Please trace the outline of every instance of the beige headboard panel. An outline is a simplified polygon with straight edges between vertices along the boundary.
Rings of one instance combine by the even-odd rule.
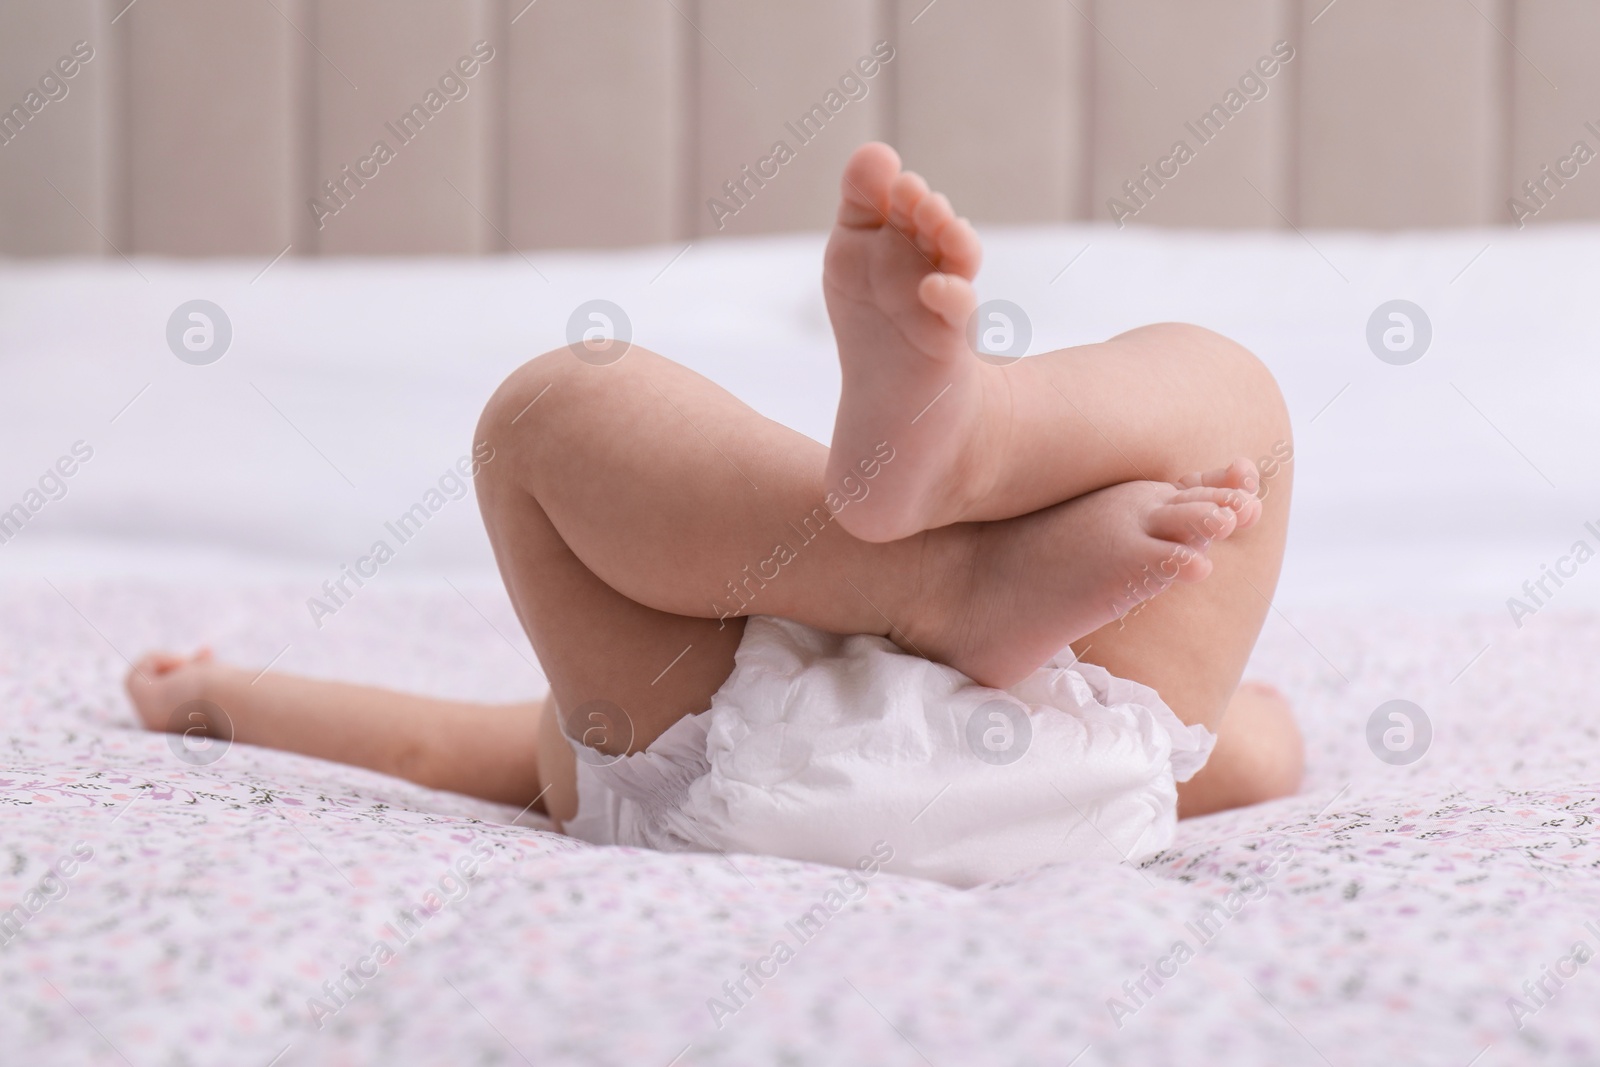
[[[547,247],[602,246],[824,227],[830,215],[840,163],[857,142],[885,137],[978,221],[1122,220],[1129,225],[1415,227],[1600,217],[1600,108],[1600,2],[1582,0],[526,0],[5,0],[0,18],[0,253],[236,255],[501,252]]]

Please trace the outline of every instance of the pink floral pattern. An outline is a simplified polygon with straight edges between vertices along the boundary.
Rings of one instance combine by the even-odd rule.
[[[1292,694],[1308,734],[1311,776],[1301,797],[1182,824],[1176,845],[1139,868],[1054,866],[967,892],[881,874],[803,944],[787,926],[837,887],[839,871],[766,857],[662,854],[592,847],[545,831],[514,811],[324,762],[238,745],[206,767],[179,762],[163,737],[139,732],[120,693],[121,652],[213,639],[224,656],[264,664],[289,643],[281,668],[496,699],[532,691],[538,679],[451,588],[371,589],[321,637],[304,629],[302,589],[222,588],[114,581],[80,585],[11,583],[0,598],[0,909],[19,905],[27,918],[0,949],[0,1061],[33,1065],[392,1064],[1149,1064],[1600,1063],[1600,963],[1581,966],[1537,1006],[1527,989],[1582,941],[1600,952],[1600,775],[1594,701],[1600,620],[1549,614],[1514,635],[1500,615],[1433,619],[1355,612],[1302,612],[1268,627],[1254,669]],[[1396,695],[1423,705],[1435,726],[1432,751],[1410,768],[1382,764],[1365,747],[1367,715]],[[793,955],[759,985],[748,973],[784,938]],[[484,611],[513,638],[516,625],[498,600]]]

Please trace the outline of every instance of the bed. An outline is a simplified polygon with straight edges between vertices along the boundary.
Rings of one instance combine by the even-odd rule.
[[[1592,410],[1600,231],[1587,227],[1397,235],[1156,233],[1076,226],[990,230],[982,293],[1023,307],[1039,352],[1166,318],[1199,322],[1242,340],[1278,374],[1295,423],[1296,515],[1286,572],[1250,671],[1289,692],[1308,736],[1309,776],[1298,797],[1183,823],[1173,847],[1141,865],[1054,865],[969,891],[879,873],[838,907],[840,871],[754,855],[668,855],[594,847],[552,834],[537,816],[325,762],[239,745],[197,759],[138,729],[119,689],[127,658],[150,646],[208,644],[237,662],[469,697],[514,700],[544,684],[498,583],[471,499],[454,500],[335,616],[315,619],[306,602],[464,453],[481,401],[513,366],[563,342],[571,309],[599,297],[625,308],[635,340],[700,369],[770,416],[826,441],[838,384],[817,279],[821,237],[800,236],[465,260],[184,263],[147,259],[0,264],[0,508],[25,507],[0,547],[0,910],[0,1060],[21,1064],[879,1064],[1592,1064],[1600,1060],[1600,739],[1594,714],[1600,589],[1575,543],[1600,547],[1600,478]],[[223,357],[203,367],[175,359],[164,332],[175,307],[198,298],[224,308],[233,336]],[[1398,298],[1423,308],[1433,336],[1420,360],[1380,360],[1366,339],[1374,310]],[[1433,735],[1415,762],[1385,762],[1369,739],[1375,711],[1395,699],[1423,708]],[[32,509],[27,493],[72,455],[74,469]]]

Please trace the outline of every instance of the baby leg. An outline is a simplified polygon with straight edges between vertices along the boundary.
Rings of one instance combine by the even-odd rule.
[[[1266,601],[1275,580],[1286,522],[1287,472],[1268,483],[1266,519],[1236,534],[1223,498],[1247,496],[1227,489],[1182,490],[1160,482],[1126,482],[1016,519],[951,525],[889,543],[862,542],[841,530],[838,516],[868,500],[898,459],[891,446],[834,488],[823,480],[827,452],[814,442],[764,418],[695,373],[635,346],[617,364],[594,368],[561,349],[530,362],[507,379],[486,408],[477,436],[495,450],[478,475],[479,502],[507,587],[547,673],[567,732],[607,751],[637,751],[683,716],[704,710],[731,670],[745,613],[773,614],[839,633],[877,633],[994,686],[1014,683],[1075,637],[1086,659],[1157,688],[1183,720],[1217,727],[1261,623]],[[1154,558],[1203,549],[1220,561],[1208,582],[1182,585],[1180,610],[1157,612],[1161,599],[1122,624],[1106,606]],[[555,716],[548,716],[540,757],[548,783],[572,772]],[[1177,527],[1201,518],[1221,519],[1217,544]],[[1242,433],[1207,443],[1255,448],[1257,439]],[[1176,518],[1169,541],[1147,533]],[[551,811],[561,818],[559,782]]]
[[[700,376],[635,346],[615,365],[592,367],[561,348],[513,373],[489,404],[478,433],[496,455],[479,473],[479,496],[504,578],[564,708],[600,696],[630,706],[551,665],[589,656],[600,679],[634,667],[617,659],[633,638],[610,627],[597,634],[580,633],[570,622],[571,607],[605,588],[651,612],[640,623],[656,633],[662,617],[708,619],[723,638],[732,618],[754,613],[778,615],[835,633],[878,633],[992,686],[1012,685],[1057,651],[1174,581],[1203,577],[1208,544],[1232,535],[1238,511],[1255,508],[1255,496],[1241,491],[1158,482],[1128,482],[1005,522],[959,524],[883,545],[860,541],[839,528],[838,516],[871,499],[877,481],[899,461],[892,441],[877,442],[836,486],[823,481],[827,450],[796,432],[771,422]],[[663,726],[700,705],[701,685],[676,705],[662,702],[660,685],[647,685],[670,664],[672,677],[698,670],[705,644],[687,636],[636,665],[645,677],[626,697],[659,709]],[[570,590],[555,589],[546,576],[552,559],[581,563]],[[596,656],[614,632],[617,656]],[[718,682],[726,673],[725,664],[706,670]]]
[[[489,403],[477,439],[496,451],[477,479],[480,501],[507,587],[545,666],[569,734],[607,752],[640,750],[680,717],[704,709],[731,669],[746,612],[772,613],[838,632],[885,633],[909,650],[943,659],[994,686],[1013,682],[1072,638],[1093,630],[1128,606],[1121,587],[1142,578],[1138,597],[1152,594],[1148,579],[1178,552],[1218,552],[1228,547],[1194,535],[1199,526],[1230,534],[1229,492],[1148,482],[1122,484],[1015,520],[951,526],[891,544],[862,543],[840,530],[835,509],[859,506],[893,462],[892,449],[833,489],[824,484],[822,447],[761,417],[703,379],[640,348],[615,367],[595,369],[559,349],[516,372]],[[557,717],[532,705],[490,706],[438,700],[272,673],[261,678],[207,661],[155,656],[129,677],[129,690],[147,726],[166,729],[172,710],[192,699],[208,699],[227,711],[235,739],[358,764],[435,786],[520,805],[542,795],[558,820],[575,810],[572,753]],[[1185,720],[1214,722],[1257,627],[1233,597],[1201,627],[1186,630],[1149,613],[1101,631],[1107,638],[1086,657],[1160,688]],[[1216,656],[1196,655],[1197,678],[1163,673],[1165,658],[1186,642],[1205,648],[1220,636]]]
[[[193,739],[259,745],[360,766],[434,787],[523,807],[537,799],[543,787],[537,772],[538,703],[496,705],[437,699],[366,686],[242,668],[215,661],[207,650],[191,657],[156,652],[143,657],[126,676],[125,686],[142,724],[150,730],[180,732]]]
[[[1147,327],[1100,344],[1042,354],[1001,366],[980,360],[970,347],[966,328],[977,304],[973,285],[981,252],[974,229],[882,144],[859,148],[844,173],[840,211],[825,260],[824,289],[839,348],[843,385],[827,476],[838,480],[874,441],[892,439],[902,458],[882,479],[875,496],[840,516],[843,527],[864,540],[888,541],[952,522],[1009,518],[1131,478],[1170,480],[1242,454],[1257,459],[1263,446],[1287,447],[1287,432],[1261,440],[1264,428],[1284,423],[1282,403],[1269,372],[1243,348],[1203,329],[1173,325]],[[1220,471],[1220,484],[1244,488],[1247,469]]]
[[[1166,473],[1201,455],[1245,455],[1254,461],[1244,475],[1260,495],[1260,519],[1211,549],[1212,573],[1201,587],[1180,585],[1073,645],[1081,657],[1154,687],[1185,722],[1203,722],[1220,735],[1213,757],[1194,779],[1179,786],[1180,813],[1192,815],[1286,795],[1298,788],[1303,761],[1301,739],[1284,698],[1267,687],[1238,685],[1275,593],[1287,533],[1293,478],[1292,428],[1272,377],[1227,340],[1191,327],[1164,325],[1136,329],[1102,345],[1051,354],[1039,371],[1082,398],[1083,411],[1108,435],[1119,434],[1117,460],[1086,447],[1094,462]],[[1140,382],[1184,381],[1192,391],[1192,401],[1155,384],[1143,389],[1150,432],[1137,433]],[[1023,499],[1039,485],[1014,471],[1005,490]]]
[[[1240,531],[1210,552],[1215,571],[1204,585],[1179,588],[1138,609],[1138,614],[1073,643],[1084,658],[1155,687],[1184,720],[1221,729],[1221,743],[1204,772],[1180,791],[1188,814],[1282,794],[1297,786],[1302,758],[1298,734],[1281,698],[1235,689],[1275,589],[1287,527],[1293,442],[1283,401],[1269,372],[1244,348],[1201,328],[1171,324],[1144,327],[1099,344],[1043,354],[1001,366],[979,360],[967,343],[966,326],[978,303],[972,285],[982,252],[972,227],[883,145],[866,145],[850,159],[841,186],[841,205],[824,266],[824,289],[840,352],[843,386],[827,477],[839,478],[867,441],[894,438],[904,459],[884,473],[874,495],[840,516],[841,525],[860,538],[881,542],[957,522],[1004,519],[1133,478],[1174,480],[1232,456],[1249,457],[1207,478],[1208,483],[1262,491],[1260,514],[1240,512]]]
[[[1233,694],[1218,725],[1218,741],[1206,766],[1192,780],[1178,785],[1179,817],[1190,817],[1293,795],[1300,787],[1304,759],[1302,738],[1286,697],[1274,687],[1258,682],[1245,682]]]

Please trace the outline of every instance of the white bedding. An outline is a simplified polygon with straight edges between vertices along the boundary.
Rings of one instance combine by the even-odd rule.
[[[1311,767],[1302,797],[1180,825],[1178,844],[1142,868],[1056,866],[968,893],[881,874],[746,1001],[724,991],[836,883],[834,870],[757,857],[671,856],[598,849],[508,822],[517,813],[339,766],[236,745],[209,767],[178,762],[163,738],[135,732],[117,687],[125,656],[152,644],[214,643],[223,656],[266,666],[483,698],[523,697],[543,686],[491,569],[471,498],[450,503],[350,605],[317,629],[304,602],[465,452],[480,403],[512,366],[561,342],[568,311],[595,295],[624,305],[639,341],[704,371],[768,414],[825,440],[838,384],[816,281],[819,239],[710,243],[623,253],[394,264],[252,264],[10,263],[0,273],[0,511],[82,439],[95,453],[0,553],[0,905],[42,903],[0,955],[0,1060],[22,1064],[401,1063],[1036,1063],[1125,1064],[1594,1063],[1600,1056],[1600,977],[1582,965],[1545,1007],[1522,987],[1584,942],[1600,952],[1600,773],[1594,710],[1597,583],[1584,568],[1517,629],[1505,603],[1600,518],[1592,301],[1600,233],[1575,229],[1528,234],[1209,236],[1062,229],[990,234],[982,292],[1028,308],[1038,348],[1086,341],[1159,318],[1198,321],[1250,344],[1278,373],[1296,422],[1296,520],[1286,581],[1252,669],[1289,690],[1307,727]],[[234,321],[233,349],[213,367],[180,364],[164,345],[171,309],[198,296],[218,302]],[[1408,368],[1379,363],[1363,340],[1371,309],[1398,296],[1424,306],[1436,331],[1429,355]],[[1437,736],[1420,764],[1392,768],[1366,749],[1367,716],[1395,696],[1426,707]],[[1150,997],[1130,989],[1148,966],[1174,967],[1172,948],[1207,901],[1238,908]],[[383,928],[469,858],[477,879],[402,945]],[[341,1011],[323,988],[383,937],[397,952]],[[54,902],[26,896],[79,843],[90,850]],[[1266,857],[1281,857],[1253,900],[1227,892]]]

